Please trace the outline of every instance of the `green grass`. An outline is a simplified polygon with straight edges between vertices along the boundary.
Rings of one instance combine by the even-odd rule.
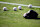
[[[1,1],[7,2],[16,3],[28,5],[31,4],[36,6],[40,6],[40,0],[0,0]]]
[[[22,9],[24,10],[18,10],[18,7],[17,10],[18,11],[13,11],[13,7],[17,7],[19,6],[14,5],[2,4],[0,4],[0,27],[40,27],[40,19],[39,20],[37,19],[27,19],[23,18],[23,14],[27,12],[28,10],[32,10],[36,11],[39,15],[38,16],[39,19],[40,17],[40,8],[31,8],[31,9],[27,7],[22,6]],[[16,1],[18,0],[1,0],[0,1],[10,2],[15,3],[16,3],[23,4],[27,4],[25,2],[28,1],[28,0],[25,1],[25,0],[24,1],[22,0],[21,2],[21,3],[19,1],[19,0],[17,1],[19,2],[15,2]],[[3,11],[2,7],[3,9],[3,7],[7,7],[8,11]],[[35,2],[34,4],[32,1],[33,5],[39,6],[38,5],[40,6],[38,3],[36,4],[35,5],[36,2],[33,0]],[[23,3],[22,2],[23,1],[24,2]],[[29,3],[31,3],[30,1]],[[39,3],[40,3],[40,2],[39,1]],[[14,1],[14,2],[13,2],[13,1]]]

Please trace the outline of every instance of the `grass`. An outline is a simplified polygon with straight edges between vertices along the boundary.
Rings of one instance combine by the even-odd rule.
[[[28,5],[31,4],[36,6],[40,6],[40,0],[0,0],[1,1],[7,2],[16,3]]]
[[[13,11],[13,7],[17,7],[19,6],[14,5],[4,4],[0,4],[0,27],[40,27],[40,19],[27,19],[23,18],[23,14],[27,12],[28,10],[32,10],[36,11],[39,15],[38,14],[38,18],[40,18],[40,8],[31,8],[31,9],[27,7],[22,6],[22,9],[24,10],[18,10],[18,7],[17,10],[18,11]],[[0,0],[1,1],[10,2],[14,3],[26,4],[25,2],[30,0],[25,0],[27,1],[23,0],[25,1],[21,0],[24,2],[22,3],[23,2],[20,3],[19,0],[17,1],[19,2],[15,2],[16,1],[18,0]],[[3,11],[2,7],[3,9],[3,7],[7,7],[8,11]],[[33,5],[39,6],[38,5],[40,6],[38,3],[36,4],[35,5],[36,1],[34,4],[32,1]],[[31,3],[30,1],[29,3]],[[33,0],[33,1],[34,1],[35,0]],[[14,2],[13,2],[13,1],[14,1]]]

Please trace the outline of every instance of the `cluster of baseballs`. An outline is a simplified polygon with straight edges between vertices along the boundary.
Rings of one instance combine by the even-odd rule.
[[[17,11],[17,7],[13,7],[13,10],[16,11]],[[28,8],[32,8],[32,5],[30,4],[29,3]],[[18,9],[21,10],[23,8],[20,6],[18,6]],[[7,9],[7,7],[3,7],[3,10],[6,11]]]

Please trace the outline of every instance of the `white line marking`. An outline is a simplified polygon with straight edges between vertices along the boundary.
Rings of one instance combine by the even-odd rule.
[[[14,3],[4,2],[0,1],[0,3],[5,4],[16,5],[24,6],[28,6],[29,5],[20,4]],[[40,8],[40,6],[33,6],[31,7]]]

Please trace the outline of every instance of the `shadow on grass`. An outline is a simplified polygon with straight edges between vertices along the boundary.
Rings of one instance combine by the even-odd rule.
[[[8,10],[3,10],[6,11],[10,11]]]
[[[28,8],[31,9],[36,9],[32,7],[33,8]]]
[[[27,19],[39,19],[40,21],[40,18],[24,18]]]
[[[22,10],[24,9],[19,9]]]

